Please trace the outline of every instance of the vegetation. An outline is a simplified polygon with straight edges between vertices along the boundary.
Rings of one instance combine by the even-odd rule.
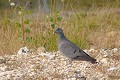
[[[37,12],[34,17],[34,10],[31,9],[25,10],[26,4],[21,4],[13,6],[8,5],[10,6],[3,7],[6,5],[1,5],[0,7],[2,8],[0,11],[4,14],[0,21],[0,37],[1,35],[0,42],[0,53],[6,54],[10,54],[17,51],[21,47],[26,46],[30,48],[37,48],[41,46],[44,46],[47,50],[48,51],[53,51],[57,50],[57,41],[56,43],[57,35],[53,33],[57,26],[58,27],[62,27],[64,31],[66,36],[80,47],[83,49],[88,48],[109,48],[120,47],[120,31],[119,33],[120,27],[120,23],[119,25],[120,19],[120,13],[118,9],[119,7],[119,0],[105,0],[105,3],[101,1],[95,0],[89,0],[91,1],[86,0],[82,0],[82,2],[79,0],[69,0],[71,1],[63,0],[60,4],[63,6],[58,9],[56,7],[57,1],[55,0],[50,0],[52,1],[48,3],[53,5],[50,8],[50,13],[44,14],[44,6],[42,11],[37,10],[39,11]],[[7,0],[5,0],[0,2],[1,3],[8,4]],[[81,6],[80,6],[76,4],[81,4]],[[87,8],[84,7],[88,6],[87,7]]]

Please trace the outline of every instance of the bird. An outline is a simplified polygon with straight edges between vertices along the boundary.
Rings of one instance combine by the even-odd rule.
[[[82,50],[75,44],[66,38],[62,29],[63,28],[57,28],[55,31],[56,34],[57,32],[58,36],[58,49],[60,53],[61,53],[69,59],[69,60],[71,64],[73,60],[77,60],[80,61],[78,60],[84,61],[88,61],[94,64],[95,62],[96,64],[96,59],[95,59],[90,56],[85,52]]]

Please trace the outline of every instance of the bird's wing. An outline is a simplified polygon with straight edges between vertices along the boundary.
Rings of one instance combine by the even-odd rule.
[[[86,53],[78,47],[78,46],[71,42],[67,41],[66,42],[62,42],[59,46],[59,51],[64,55],[69,58],[79,60],[91,61],[95,61],[95,59],[91,57]]]
[[[74,43],[67,41],[63,42],[59,45],[59,47],[58,48],[61,53],[70,58],[73,58],[77,56],[84,56],[84,53],[80,54],[79,50],[80,52],[80,50]]]

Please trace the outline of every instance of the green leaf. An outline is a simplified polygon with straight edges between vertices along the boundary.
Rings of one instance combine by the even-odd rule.
[[[62,17],[58,16],[60,17],[57,17],[57,20],[60,21],[62,20]]]
[[[30,29],[28,28],[26,28],[25,31],[26,33],[30,33]]]
[[[28,20],[27,18],[24,22],[25,24],[29,24],[30,22],[29,18]]]
[[[22,32],[19,32],[18,36],[21,37],[22,37]]]
[[[24,7],[20,6],[19,7],[20,11],[24,11]]]
[[[58,11],[55,13],[56,17],[60,16],[59,15],[59,11]]]
[[[16,26],[20,28],[21,26],[21,24],[17,22],[16,21]]]
[[[52,29],[56,28],[55,27],[55,24],[53,24],[55,23],[51,24]]]
[[[21,38],[20,36],[18,39],[19,42],[22,42],[23,40],[22,36]]]
[[[19,16],[22,16],[24,14],[22,13],[24,12],[20,11],[18,12]]]
[[[26,37],[26,40],[27,42],[31,42],[32,38],[33,37]]]
[[[10,23],[12,23],[12,20],[10,19],[6,20]]]
[[[26,12],[27,15],[30,15],[31,13],[30,9],[29,11],[28,9]]]
[[[54,22],[54,20],[51,16],[50,18],[50,21],[53,22]]]

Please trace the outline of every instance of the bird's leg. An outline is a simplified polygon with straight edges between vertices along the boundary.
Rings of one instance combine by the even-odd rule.
[[[71,71],[71,68],[72,64],[71,66],[72,60],[67,58],[66,61],[66,65],[65,63],[66,67],[66,70],[64,71],[69,72]]]
[[[67,64],[67,71],[70,72],[72,71],[72,67],[71,69],[72,65],[72,61],[74,61],[72,59],[68,59]]]
[[[68,59],[67,64],[67,65],[71,67],[72,66],[72,62],[73,60],[72,59]]]
[[[69,64],[72,64],[73,59],[69,59]]]

